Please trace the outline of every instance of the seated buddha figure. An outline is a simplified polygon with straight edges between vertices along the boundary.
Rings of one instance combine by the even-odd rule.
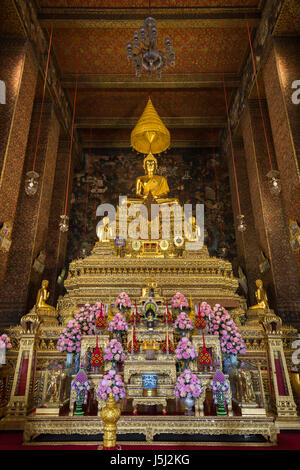
[[[43,280],[42,283],[41,287],[38,291],[36,301],[36,308],[39,309],[56,312],[56,309],[52,306],[46,303],[46,301],[49,297],[49,293],[47,289],[48,287],[49,281],[47,280]]]
[[[158,167],[157,160],[152,153],[148,153],[150,154],[144,159],[143,166],[146,174],[137,178],[136,183],[136,195],[141,199],[146,199],[151,196],[153,197],[158,204],[167,202],[170,203],[177,203],[178,201],[174,199],[170,199],[166,198],[170,190],[167,181],[165,177],[156,174],[157,168]]]
[[[269,309],[269,307],[268,300],[266,292],[263,287],[263,283],[262,280],[258,279],[256,282],[257,289],[255,293],[256,298],[258,303],[257,304],[250,307],[251,310],[260,309],[270,310]]]

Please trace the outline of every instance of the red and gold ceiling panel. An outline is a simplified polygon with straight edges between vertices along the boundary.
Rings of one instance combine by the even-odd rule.
[[[149,0],[40,0],[40,4],[42,7],[85,8],[149,8]],[[260,0],[151,0],[151,7],[155,8],[178,7],[221,7],[225,8],[232,7],[258,7],[260,4]]]
[[[168,30],[160,29],[158,48],[164,49],[164,37],[170,35],[176,55],[176,64],[174,68],[169,67],[166,73],[173,74],[185,73],[189,74],[206,72],[215,73],[239,73],[248,45],[247,31],[246,27],[233,29],[223,28],[201,28]],[[77,29],[57,29],[54,34],[54,49],[63,74],[68,74],[76,72],[90,74],[103,74],[107,73],[126,74],[134,73],[132,65],[127,61],[126,50],[126,42],[132,39],[133,29]]]
[[[226,112],[225,107],[223,89],[210,89],[188,90],[176,89],[174,90],[151,90],[151,99],[155,108],[161,117],[180,117],[203,116],[208,117],[225,116]],[[102,91],[101,90],[79,90],[77,101],[77,118],[82,118],[95,117],[101,118],[105,117],[136,118],[140,117],[147,103],[149,96],[149,92],[145,90],[106,90]],[[69,91],[71,103],[73,101],[73,91]],[[228,96],[230,96],[230,90],[228,90]]]

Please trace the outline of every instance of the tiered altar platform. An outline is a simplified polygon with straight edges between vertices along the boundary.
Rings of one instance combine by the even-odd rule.
[[[178,416],[171,415],[167,416],[127,416],[122,415],[118,423],[117,439],[126,436],[126,440],[137,440],[137,436],[141,435],[142,439],[138,439],[144,441],[150,444],[159,439],[161,441],[167,441],[171,436],[179,438],[183,441],[197,440],[197,436],[201,435],[216,436],[226,435],[235,436],[261,436],[274,445],[277,441],[277,435],[278,431],[272,417],[251,418],[251,420],[236,416],[228,417],[224,417],[216,416],[212,417]],[[58,441],[60,435],[70,435],[70,441],[72,435],[80,435],[84,436],[93,435],[101,435],[103,432],[103,422],[99,416],[87,416],[83,417],[69,416],[64,417],[60,416],[48,417],[33,414],[27,418],[24,431],[24,443],[26,444],[41,435],[52,435],[52,441],[56,435]],[[188,434],[189,438],[185,439]]]

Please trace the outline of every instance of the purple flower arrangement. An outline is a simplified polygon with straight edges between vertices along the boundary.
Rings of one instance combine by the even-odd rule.
[[[121,311],[127,309],[131,308],[132,304],[132,303],[129,297],[126,293],[127,292],[121,292],[118,296],[114,304],[114,306],[120,309]]]
[[[215,373],[212,381],[210,385],[213,392],[213,394],[214,402],[217,403],[218,401],[217,396],[217,392],[220,392],[224,394],[224,397],[227,403],[229,403],[229,397],[228,392],[230,388],[229,382],[226,379],[224,375],[220,369],[218,369]]]
[[[126,396],[125,387],[120,374],[116,374],[115,370],[112,369],[106,374],[100,382],[96,391],[97,396],[99,400],[101,399],[105,401],[108,399],[110,393],[112,393],[116,401],[118,401]]]
[[[177,308],[182,310],[184,308],[188,307],[188,302],[185,297],[184,295],[179,292],[177,292],[173,297],[171,301],[171,304],[172,308]]]
[[[187,330],[192,331],[194,327],[192,322],[185,312],[181,312],[177,317],[174,324],[174,329],[178,331],[178,332],[189,331]]]
[[[183,337],[179,342],[176,349],[175,354],[176,359],[181,360],[179,361],[190,360],[194,360],[197,356],[197,354],[193,345],[190,340],[186,337]]]
[[[109,324],[109,331],[112,332],[116,331],[117,332],[123,332],[128,330],[128,326],[125,317],[121,313],[117,313]]]
[[[87,393],[91,386],[91,384],[87,377],[86,373],[84,371],[81,365],[81,367],[74,380],[72,381],[71,386],[72,395],[71,400],[72,402],[76,401],[80,398],[82,398],[83,403],[87,403]]]
[[[188,369],[186,369],[177,379],[174,390],[175,397],[180,398],[187,398],[185,397],[194,398],[198,398],[201,394],[203,389],[200,382],[199,378]]]
[[[245,354],[245,344],[243,339],[241,335],[238,331],[238,327],[237,326],[226,309],[220,305],[216,304],[213,309],[211,313],[211,318],[208,323],[209,333],[215,335],[219,336],[221,348],[223,353],[228,354]]]
[[[104,350],[104,360],[111,361],[119,362],[123,362],[125,360],[125,356],[123,348],[120,342],[119,343],[116,339],[112,339],[109,344]]]

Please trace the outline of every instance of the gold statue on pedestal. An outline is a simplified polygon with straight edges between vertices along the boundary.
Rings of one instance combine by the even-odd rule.
[[[105,406],[102,410],[101,417],[104,423],[103,445],[98,448],[100,450],[116,450],[117,427],[117,423],[121,415],[121,410],[117,405],[114,397],[112,393],[110,393]]]
[[[268,300],[266,292],[263,287],[263,283],[262,280],[258,279],[256,282],[257,289],[255,293],[256,298],[258,303],[255,305],[250,307],[251,310],[260,309],[270,310],[269,309],[269,307]]]
[[[146,175],[137,178],[136,183],[136,195],[146,199],[150,192],[155,199],[165,197],[170,192],[169,187],[166,178],[162,176],[155,174],[158,166],[157,159],[150,153],[144,160],[143,165]]]
[[[57,313],[56,309],[52,306],[46,303],[46,301],[49,297],[49,293],[47,287],[48,289],[49,281],[47,280],[43,280],[41,286],[41,287],[38,291],[36,300],[35,309],[39,316],[45,323],[49,323],[58,324],[57,317]]]

